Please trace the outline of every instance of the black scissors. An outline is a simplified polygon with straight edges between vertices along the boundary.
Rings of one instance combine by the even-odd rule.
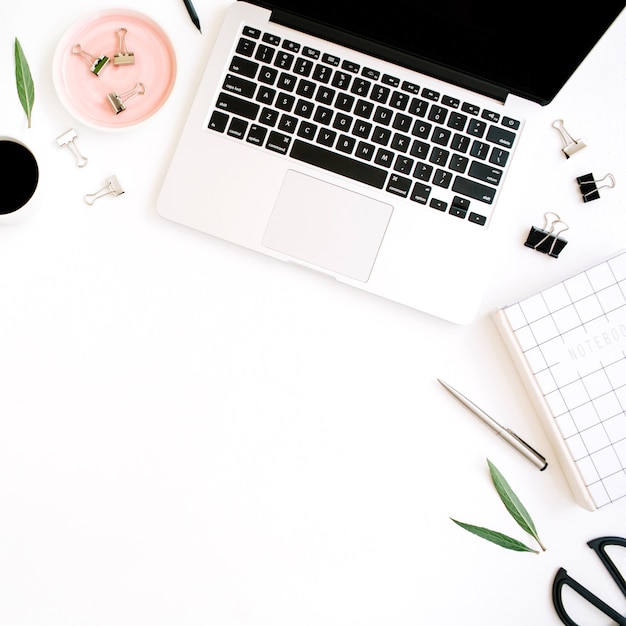
[[[557,613],[563,623],[569,626],[580,626],[577,622],[573,621],[563,606],[562,595],[563,586],[568,586],[586,600],[621,626],[626,626],[626,618],[615,610],[570,576],[565,569],[560,567],[553,581],[552,594],[553,602]],[[626,598],[626,581],[604,549],[608,546],[619,546],[626,547],[626,539],[618,537],[609,536],[597,538],[587,542],[588,546],[594,550],[620,589],[622,593]]]

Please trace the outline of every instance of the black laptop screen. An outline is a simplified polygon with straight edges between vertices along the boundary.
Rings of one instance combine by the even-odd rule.
[[[329,30],[323,34],[343,43],[347,43],[364,51],[461,84],[460,73],[468,76],[479,84],[488,83],[499,89],[545,104],[551,101],[624,7],[624,1],[606,0],[577,7],[552,0],[514,4],[480,0],[413,0],[388,0],[369,6],[354,0],[251,0],[255,3],[286,12],[284,22],[301,25],[295,16],[302,16]],[[434,64],[444,69],[444,75],[434,71]],[[364,40],[372,42],[374,46],[357,43]]]

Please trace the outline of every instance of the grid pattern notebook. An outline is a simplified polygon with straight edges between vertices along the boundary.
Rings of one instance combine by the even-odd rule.
[[[495,311],[494,318],[515,362],[578,502],[587,509],[594,510],[626,497],[626,251],[518,302]]]

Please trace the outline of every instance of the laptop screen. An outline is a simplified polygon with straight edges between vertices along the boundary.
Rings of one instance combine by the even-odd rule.
[[[492,95],[491,90],[480,88],[487,83],[499,92],[512,93],[544,105],[551,101],[625,6],[623,0],[605,0],[578,8],[552,0],[510,4],[497,3],[490,0],[386,0],[370,8],[354,0],[317,0],[306,2],[299,0],[251,0],[256,4],[286,12],[284,22],[304,29],[304,24],[291,17],[298,16],[317,22],[322,36],[431,75]],[[316,28],[307,28],[313,34],[318,34]]]

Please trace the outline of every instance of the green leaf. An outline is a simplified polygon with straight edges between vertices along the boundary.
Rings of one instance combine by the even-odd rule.
[[[34,85],[29,66],[20,43],[16,36],[15,41],[15,53],[16,81],[18,96],[26,114],[29,128],[31,127],[31,119],[34,100]]]
[[[532,535],[541,547],[544,552],[546,549],[540,540],[534,523],[528,512],[502,475],[489,459],[487,459],[492,480],[495,487],[502,501],[509,512],[522,529]]]
[[[532,552],[539,555],[539,552],[527,546],[521,542],[502,533],[478,526],[461,522],[453,518],[449,518],[455,523],[466,530],[480,537],[507,549],[523,552]]]

